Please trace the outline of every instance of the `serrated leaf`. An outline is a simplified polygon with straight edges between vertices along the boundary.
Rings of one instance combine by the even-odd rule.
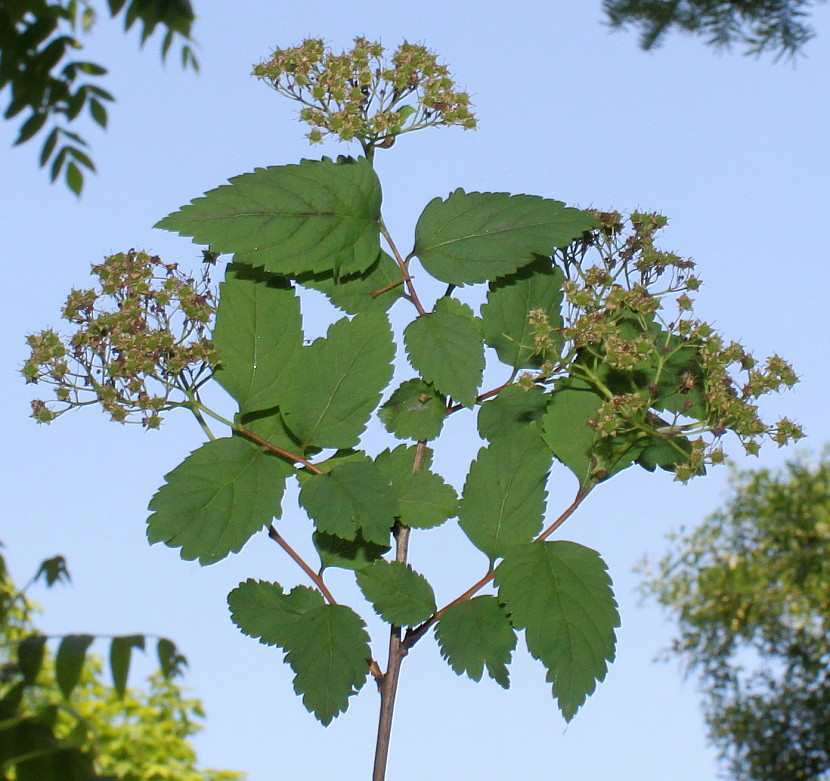
[[[346,540],[336,536],[315,531],[312,536],[313,543],[320,557],[322,569],[333,567],[354,570],[360,570],[379,558],[389,550],[389,546],[368,542],[359,534],[352,540]]]
[[[515,273],[491,282],[487,300],[481,309],[484,339],[487,344],[495,349],[501,361],[514,368],[537,368],[553,356],[540,353],[534,342],[535,330],[530,321],[530,311],[543,312],[551,329],[560,329],[563,324],[561,313],[563,274],[561,270],[553,266],[549,257],[542,257]]]
[[[187,660],[178,650],[175,644],[167,638],[159,638],[157,645],[157,655],[161,672],[166,679],[171,679],[183,674],[184,668],[188,665]]]
[[[60,690],[64,698],[68,698],[79,681],[86,657],[87,650],[94,640],[92,635],[66,635],[61,640],[55,660],[55,676]]]
[[[524,430],[499,439],[479,450],[476,460],[472,463],[463,491],[459,509],[459,524],[474,545],[485,553],[492,561],[504,555],[511,547],[528,542],[541,531],[547,494],[545,488],[552,457],[538,434],[532,430]]]
[[[540,432],[542,427],[538,422],[546,411],[548,399],[543,390],[537,386],[526,388],[518,384],[512,384],[503,389],[497,396],[481,405],[478,414],[478,429],[481,436],[491,441],[530,428]]]
[[[47,638],[42,635],[32,635],[19,642],[17,646],[17,662],[26,684],[31,685],[35,683],[42,668],[45,652],[45,645]]]
[[[561,202],[528,195],[510,195],[506,193],[466,193],[459,188],[445,200],[438,197],[428,204],[418,221],[413,252],[432,276],[447,283],[458,285],[482,282],[511,273],[533,261],[535,255],[550,255],[554,247],[563,247],[597,225],[596,219],[586,212],[566,207]]]
[[[391,329],[385,315],[378,313],[367,313],[339,320],[328,329],[327,337],[318,339],[298,353],[289,371],[294,381],[286,389],[281,408],[285,423],[303,445],[317,445],[321,447],[350,448],[357,444],[370,415],[380,400],[381,392],[392,378],[395,349]]]
[[[388,545],[390,531],[398,511],[398,505],[395,495],[379,469],[371,461],[340,464],[327,473],[311,476],[302,486],[298,500],[314,521],[317,530],[349,540],[354,540],[359,532],[366,541],[382,545]]]
[[[553,692],[565,719],[569,721],[607,673],[607,666],[615,657],[615,628],[619,626],[619,616],[606,566],[597,552],[572,542],[557,541],[531,544],[515,548],[507,554],[495,572],[495,582],[514,626],[525,629],[527,648],[548,670],[547,680],[553,684]]]
[[[443,481],[441,477],[428,469],[431,453],[429,460],[425,460],[423,467],[416,472],[412,471],[415,455],[415,448],[401,445],[391,451],[387,450],[377,456],[375,463],[391,486],[397,498],[398,506],[398,516],[402,524],[415,528],[432,528],[443,523],[449,518],[454,517],[458,511],[458,500],[455,490]]]
[[[286,652],[285,660],[295,672],[294,691],[302,695],[304,706],[325,725],[348,708],[348,698],[364,685],[368,672],[368,664],[371,654],[364,623],[350,608],[339,605],[325,605],[319,593],[303,587],[297,587],[286,596],[278,584],[250,581],[241,584],[228,596],[234,622],[246,634],[260,638],[261,642],[282,647]]]
[[[371,295],[394,283],[401,282],[402,276],[398,264],[386,252],[382,251],[378,260],[363,273],[336,276],[333,271],[326,274],[305,274],[296,278],[297,283],[325,294],[330,300],[332,304],[350,314],[357,314],[363,312],[385,312],[402,296],[404,288],[399,283],[377,296]]]
[[[283,278],[268,274],[261,269],[231,264],[227,269],[225,281],[221,285],[212,342],[220,354],[221,366],[214,375],[219,384],[239,403],[241,413],[277,407],[287,376],[287,366],[302,346],[303,338],[299,300],[290,284]]]
[[[110,650],[110,667],[115,690],[119,698],[124,698],[133,648],[144,650],[145,646],[145,639],[143,635],[118,636],[112,639]]]
[[[420,379],[412,379],[403,382],[380,408],[378,415],[388,431],[400,439],[411,439],[422,441],[438,438],[446,416],[446,405],[444,397],[434,387]]]
[[[510,662],[517,638],[505,612],[494,596],[484,595],[459,603],[448,608],[437,623],[435,633],[442,656],[458,675],[465,674],[476,682],[481,680],[485,666],[489,676],[504,688],[509,688],[509,675],[507,666]]]
[[[403,562],[379,560],[356,572],[357,583],[366,598],[384,621],[397,626],[413,626],[429,618],[436,611],[435,596],[432,588],[426,579]]]
[[[372,266],[379,257],[380,184],[372,167],[365,159],[340,158],[337,163],[325,158],[319,161],[303,160],[300,164],[262,168],[231,179],[230,184],[214,189],[160,221],[156,226],[191,238],[198,244],[210,244],[215,252],[234,253],[237,262],[263,267],[271,272],[286,275],[335,273],[339,275],[363,272]]]
[[[404,341],[410,362],[423,378],[442,393],[450,396],[464,406],[472,407],[475,403],[478,388],[481,382],[484,365],[484,354],[482,338],[472,322],[464,316],[444,311],[439,311],[422,315],[408,325],[404,333]]]
[[[233,552],[238,552],[251,536],[268,525],[280,512],[280,503],[286,479],[294,471],[289,463],[238,437],[212,440],[193,452],[177,467],[165,476],[165,483],[150,501],[147,535],[150,543],[163,542],[168,546],[181,548],[181,558],[188,560],[198,559],[201,565],[213,564]]]

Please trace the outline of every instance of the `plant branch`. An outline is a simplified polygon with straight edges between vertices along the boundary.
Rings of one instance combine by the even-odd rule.
[[[408,630],[403,642],[404,647],[408,651],[441,617],[450,607],[470,599],[482,588],[494,579],[496,571],[491,569],[488,573],[464,592],[442,608],[417,627]],[[590,492],[591,488],[581,488],[571,505],[563,511],[557,519],[538,536],[533,541],[538,542],[543,541],[561,526],[573,513],[580,505]]]
[[[321,576],[312,569],[307,563],[287,542],[276,530],[274,526],[270,525],[268,534],[270,538],[276,542],[300,567],[318,588],[328,602],[332,605],[338,604],[324,582]]]
[[[513,383],[509,381],[496,388],[492,389],[477,396],[475,402],[479,403],[487,399],[497,395],[505,388]],[[452,414],[465,408],[464,405],[457,404],[446,408],[446,415]]]
[[[324,472],[317,466],[300,455],[284,449],[271,443],[248,430],[242,427],[234,426],[234,429],[240,434],[246,437],[270,451],[286,458],[293,462],[300,463],[307,469],[315,474],[323,474]]]
[[[400,269],[408,291],[408,295],[413,304],[420,315],[425,314],[425,310],[418,297],[410,274],[408,269],[407,262],[403,259],[385,225],[381,217],[380,224],[380,231],[389,246]]]
[[[392,625],[390,633],[389,652],[386,673],[377,681],[381,699],[373,774],[372,781],[385,781],[393,715],[401,664],[409,649],[403,640],[401,627]],[[393,531],[396,543],[396,551],[395,558],[397,562],[405,563],[407,559],[410,528],[398,522]],[[418,441],[412,471],[417,472],[423,468],[426,451],[426,441]]]

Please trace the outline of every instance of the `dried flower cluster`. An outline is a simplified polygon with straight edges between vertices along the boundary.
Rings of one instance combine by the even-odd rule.
[[[252,74],[270,83],[276,91],[302,104],[300,118],[312,127],[307,136],[311,143],[320,143],[327,134],[345,141],[359,140],[367,154],[375,147],[388,148],[399,134],[435,125],[458,125],[465,129],[475,129],[476,120],[470,109],[469,94],[457,90],[446,66],[438,63],[436,55],[421,45],[403,43],[393,53],[389,62],[385,58],[385,47],[358,36],[352,49],[339,54],[332,53],[320,39],[307,39],[298,47],[274,50],[270,60],[255,67]]]
[[[146,428],[158,428],[162,411],[188,404],[200,386],[209,379],[218,357],[207,337],[215,311],[207,264],[198,280],[183,274],[176,264],[169,264],[145,252],[132,250],[109,257],[91,269],[99,284],[93,289],[71,291],[62,312],[63,319],[79,328],[67,338],[50,329],[26,337],[32,353],[21,371],[28,382],[55,385],[55,399],[32,401],[33,417],[40,422],[50,422],[70,408],[99,403],[116,422],[141,422]]]
[[[688,295],[702,284],[693,274],[694,262],[655,248],[654,236],[668,221],[658,214],[631,213],[627,228],[618,212],[595,212],[601,226],[554,255],[555,262],[565,271],[565,327],[554,329],[543,311],[530,312],[538,353],[548,358],[537,375],[525,375],[524,383],[554,383],[567,376],[585,384],[606,399],[592,423],[604,439],[657,437],[682,443],[690,458],[675,468],[677,478],[684,481],[701,472],[705,464],[724,461],[719,439],[729,430],[737,434],[747,453],[756,454],[762,439],[768,436],[781,446],[804,436],[799,426],[784,417],[773,426],[761,420],[756,403],[759,396],[793,386],[798,380],[791,366],[778,356],[769,357],[762,365],[738,342],[727,342],[708,324],[692,317],[693,299]],[[672,300],[677,312],[668,320],[664,318],[664,306]]]

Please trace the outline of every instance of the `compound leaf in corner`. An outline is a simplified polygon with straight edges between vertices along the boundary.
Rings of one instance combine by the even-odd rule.
[[[413,626],[429,618],[436,610],[435,598],[433,589],[425,578],[403,562],[379,560],[356,572],[357,582],[367,600],[371,602],[375,610],[385,622],[398,626]]]
[[[392,378],[395,349],[391,328],[385,315],[381,313],[358,314],[351,320],[343,318],[330,327],[326,336],[301,349],[291,366],[292,383],[286,390],[281,406],[282,416],[287,426],[303,446],[316,445],[321,447],[350,448],[357,444],[371,413],[380,401],[381,392]]]
[[[286,479],[294,471],[289,463],[238,437],[229,437],[208,442],[193,452],[177,467],[165,476],[165,483],[151,500],[147,534],[150,543],[163,542],[169,546],[181,548],[181,558],[188,560],[198,559],[201,565],[213,564],[233,552],[238,552],[251,536],[268,525],[280,512],[280,503]]]
[[[372,658],[365,625],[358,615],[346,606],[325,604],[320,593],[298,585],[286,596],[278,584],[248,580],[231,592],[228,599],[234,621],[244,634],[259,638],[262,643],[280,646],[286,652],[285,661],[294,669],[294,690],[302,696],[304,705],[325,726],[347,709],[349,697],[362,687],[368,674],[368,659]]]
[[[92,635],[65,635],[59,645],[55,662],[55,676],[60,690],[64,698],[68,698],[79,681],[86,658],[87,650],[94,640]]]
[[[466,407],[474,406],[484,367],[484,350],[482,338],[473,322],[465,316],[446,311],[437,311],[422,315],[408,325],[404,333],[404,341],[410,362],[426,381],[432,384],[438,391],[451,397]]]
[[[459,509],[459,524],[474,545],[485,553],[492,561],[502,556],[513,546],[529,542],[542,528],[546,497],[545,486],[551,464],[551,454],[537,432],[531,428],[498,439],[489,445],[480,449],[476,460],[472,463],[463,491]]]
[[[232,264],[227,269],[225,281],[220,285],[220,294],[212,340],[221,357],[221,367],[215,372],[215,378],[239,404],[241,414],[277,406],[287,378],[287,368],[303,342],[299,299],[285,278],[269,274],[260,269]]]
[[[270,272],[290,276],[306,273],[319,274],[330,272],[343,275],[362,272],[371,267],[379,258],[380,183],[371,165],[364,159],[340,158],[337,163],[325,158],[319,161],[303,160],[298,164],[263,168],[232,178],[229,184],[214,189],[160,221],[156,226],[193,238],[195,243],[211,245],[214,252],[233,253],[236,262],[265,267]]]
[[[553,684],[553,693],[566,720],[570,721],[607,672],[607,666],[615,657],[615,628],[619,626],[619,615],[606,565],[597,552],[572,542],[558,541],[530,544],[514,548],[507,553],[494,574],[500,597],[515,627],[525,629],[527,646],[531,654],[542,662],[548,671],[547,680]]]
[[[457,675],[465,674],[475,681],[481,680],[485,667],[489,676],[504,688],[509,688],[509,675],[507,666],[510,662],[517,638],[506,613],[493,595],[483,595],[454,605],[448,608],[438,622],[435,631],[441,654]]]
[[[507,193],[467,193],[458,188],[447,199],[435,198],[426,206],[416,226],[415,243],[412,255],[417,255],[425,269],[437,279],[455,285],[478,283],[509,274],[532,262],[537,255],[549,256],[554,247],[563,247],[597,225],[596,219],[586,212],[566,207],[561,202],[528,195],[511,195]]]

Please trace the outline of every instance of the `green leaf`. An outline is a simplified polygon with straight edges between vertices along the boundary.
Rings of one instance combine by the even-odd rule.
[[[557,459],[573,472],[582,487],[589,485],[595,466],[593,454],[594,444],[597,437],[596,430],[589,426],[589,421],[596,418],[603,401],[587,384],[577,380],[567,380],[557,384],[556,388],[550,395],[547,411],[542,419],[543,438]]]
[[[303,286],[322,292],[329,298],[332,304],[350,314],[375,311],[380,312],[387,311],[402,295],[404,288],[399,284],[376,296],[371,295],[393,283],[400,282],[402,278],[400,269],[395,261],[385,252],[381,251],[379,259],[363,273],[337,276],[332,272],[325,274],[305,274],[297,277],[296,281]]]
[[[76,196],[80,195],[83,188],[83,175],[80,169],[75,162],[69,162],[65,170],[65,176],[66,182],[70,189]]]
[[[17,646],[17,657],[18,665],[24,677],[26,684],[31,685],[35,683],[42,668],[45,652],[45,645],[47,638],[42,635],[33,635],[23,639]]]
[[[79,681],[85,660],[87,650],[94,640],[92,635],[66,635],[61,640],[55,660],[55,675],[60,690],[65,698],[68,698]]]
[[[445,200],[437,197],[427,205],[416,226],[415,245],[412,254],[417,255],[425,269],[434,277],[448,283],[458,285],[482,282],[511,273],[533,261],[536,255],[550,255],[554,247],[563,247],[597,225],[596,219],[587,213],[565,206],[561,202],[528,195],[510,195],[506,193],[466,193],[459,188]]]
[[[43,561],[34,577],[35,582],[42,577],[48,587],[52,587],[56,583],[64,581],[70,583],[71,579],[67,566],[65,558],[59,555]]]
[[[388,546],[390,531],[398,511],[398,505],[395,495],[379,469],[371,461],[340,464],[327,473],[312,476],[302,486],[298,500],[314,521],[318,531],[332,534],[347,540],[354,540],[359,532],[365,541]]]
[[[674,471],[675,467],[683,463],[687,463],[692,452],[692,445],[686,437],[660,437],[654,436],[639,455],[636,462],[648,471],[653,472],[657,466],[667,471]]]
[[[446,416],[446,404],[444,396],[432,386],[418,378],[404,381],[381,407],[378,415],[388,431],[400,439],[412,439],[420,441],[435,439],[439,435]]]
[[[286,275],[335,273],[344,275],[367,271],[379,258],[380,185],[372,166],[364,159],[340,158],[337,163],[325,158],[320,161],[303,160],[300,164],[262,168],[231,179],[230,184],[214,189],[160,221],[156,226],[191,238],[198,244],[209,244],[218,253],[234,253],[237,262],[263,267],[270,272]]]
[[[412,471],[416,448],[401,445],[391,451],[385,450],[376,458],[376,465],[388,481],[396,495],[399,509],[398,517],[404,525],[416,528],[432,528],[443,523],[449,518],[454,517],[458,511],[458,500],[455,490],[444,482],[440,476],[428,469],[429,462],[425,460],[423,468],[416,472]]]
[[[429,618],[436,610],[435,596],[432,588],[426,579],[403,562],[379,560],[355,573],[358,585],[366,598],[384,621],[397,626],[413,626]]]
[[[280,511],[280,502],[286,479],[294,470],[289,463],[238,437],[212,440],[193,452],[177,467],[165,476],[166,482],[151,500],[147,534],[150,543],[163,542],[171,547],[181,547],[181,558],[188,560],[198,559],[201,565],[213,564],[233,552],[238,552],[252,535],[267,526]]]
[[[286,596],[278,584],[249,580],[230,593],[229,599],[233,620],[245,634],[258,638],[265,644],[278,645],[286,651],[285,660],[295,672],[294,691],[302,695],[304,706],[325,725],[348,708],[348,698],[364,685],[368,672],[368,664],[371,654],[364,623],[350,608],[339,605],[325,605],[319,593],[304,587],[296,587]]]
[[[538,422],[546,411],[548,399],[543,390],[537,386],[526,388],[518,384],[512,384],[501,390],[497,396],[481,405],[478,414],[478,429],[481,436],[491,441],[530,428],[540,432],[542,428]]]
[[[422,315],[408,325],[404,333],[404,341],[410,362],[426,381],[433,384],[441,393],[448,395],[466,407],[474,406],[484,367],[484,353],[482,339],[473,323],[464,316],[444,311],[439,311]]]
[[[110,650],[110,666],[115,690],[119,698],[124,698],[131,660],[132,648],[145,649],[145,639],[143,635],[120,636],[112,639]]]
[[[597,552],[572,542],[557,541],[531,544],[515,548],[507,554],[495,572],[495,582],[514,626],[525,630],[528,649],[548,670],[547,680],[553,684],[553,692],[565,719],[569,721],[607,673],[607,666],[615,656],[615,628],[619,626],[619,616],[606,566]]]
[[[484,595],[454,605],[448,608],[436,625],[435,634],[442,655],[457,675],[465,674],[476,682],[481,680],[485,666],[489,676],[505,689],[510,687],[507,666],[510,662],[517,638],[505,612],[494,596]]]
[[[546,499],[545,486],[550,467],[551,457],[544,443],[534,430],[524,430],[496,440],[488,446],[480,449],[476,460],[472,463],[463,491],[459,509],[459,524],[474,545],[488,555],[491,561],[505,554],[511,547],[528,542],[541,531]]]
[[[288,380],[287,368],[302,346],[303,338],[299,300],[290,284],[283,278],[268,274],[262,270],[231,264],[227,270],[225,280],[220,287],[220,294],[212,340],[221,357],[221,366],[214,377],[239,404],[241,413],[270,408],[279,405],[281,393]]]
[[[381,391],[392,378],[395,349],[391,329],[385,315],[377,312],[339,320],[328,329],[327,337],[318,339],[311,345],[301,348],[289,370],[294,382],[286,390],[281,406],[285,423],[303,445],[317,445],[321,447],[349,448],[356,445],[372,411],[380,400]]]
[[[354,540],[347,540],[336,536],[315,531],[312,536],[313,543],[320,557],[322,569],[333,567],[354,570],[360,570],[379,558],[389,550],[389,546],[368,542],[358,533]]]
[[[541,257],[514,274],[491,282],[487,300],[481,309],[485,342],[495,349],[501,361],[514,368],[537,368],[554,356],[540,353],[534,343],[535,330],[530,321],[529,312],[540,311],[546,315],[551,328],[559,329],[564,325],[561,314],[563,274],[561,270],[554,267],[549,257]]]
[[[175,644],[170,640],[166,638],[159,638],[157,645],[157,655],[161,672],[164,677],[169,680],[183,674],[183,668],[187,666],[187,660],[178,650]]]
[[[49,116],[47,112],[41,113],[33,113],[22,125],[17,138],[12,145],[19,145],[30,139],[37,134],[46,122]]]
[[[104,105],[96,98],[90,98],[89,107],[90,113],[94,121],[102,128],[106,128],[108,120],[108,114]]]

